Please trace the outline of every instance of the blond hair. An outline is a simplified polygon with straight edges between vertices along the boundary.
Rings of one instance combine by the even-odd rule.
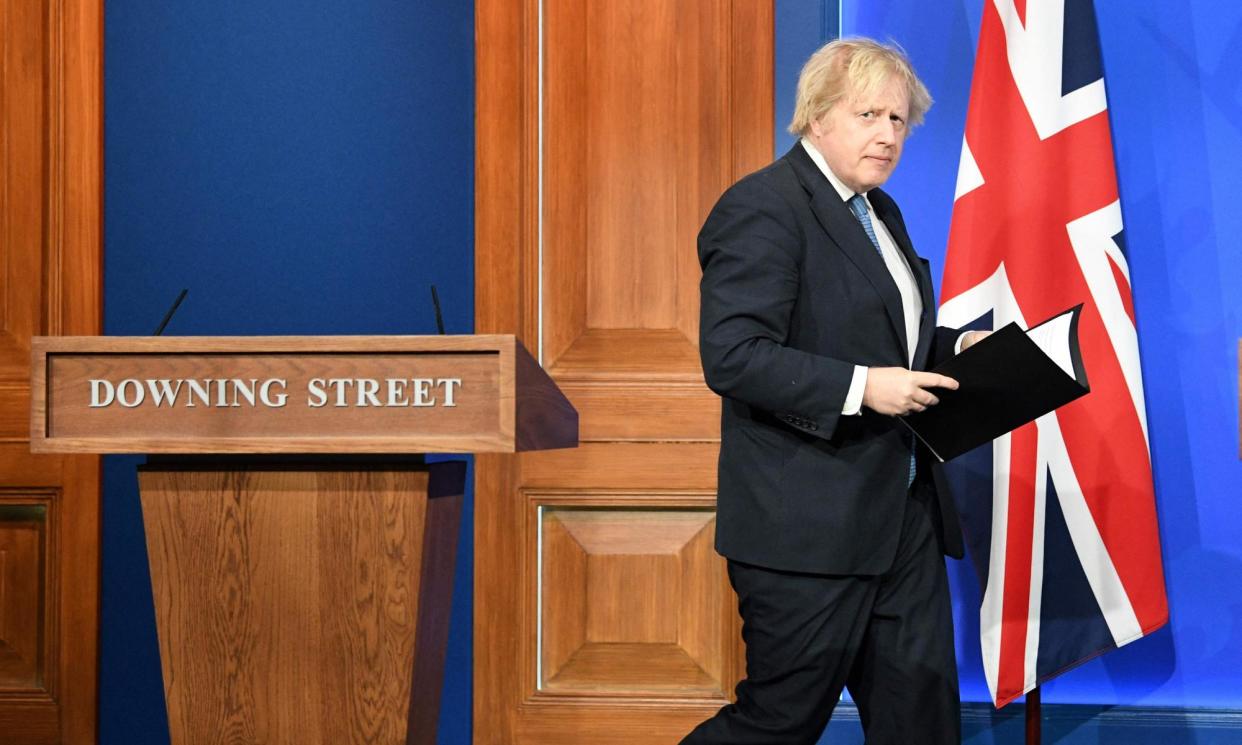
[[[895,44],[883,44],[870,39],[857,37],[834,40],[812,54],[802,69],[797,84],[795,111],[788,130],[795,135],[802,135],[809,131],[811,122],[819,119],[845,96],[868,97],[893,80],[904,83],[907,89],[909,106],[907,118],[910,129],[920,124],[932,103],[930,93],[918,77],[904,51]]]

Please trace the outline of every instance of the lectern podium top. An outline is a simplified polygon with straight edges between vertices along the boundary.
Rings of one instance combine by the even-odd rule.
[[[556,385],[513,335],[470,335],[466,336],[91,337],[36,337],[32,344],[31,451],[43,453],[408,453],[505,452],[572,447],[577,444],[578,414]]]

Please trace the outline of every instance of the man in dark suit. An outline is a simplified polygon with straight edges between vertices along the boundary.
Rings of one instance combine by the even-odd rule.
[[[702,361],[708,385],[723,397],[716,543],[739,599],[747,652],[747,678],[737,687],[737,700],[694,730],[682,745],[815,744],[845,686],[856,701],[869,745],[936,745],[960,742],[959,701],[944,553],[961,557],[961,538],[950,496],[936,484],[927,450],[917,447],[897,417],[936,404],[935,388],[957,388],[956,380],[922,371],[981,337],[936,327],[929,264],[915,254],[895,201],[879,189],[898,163],[905,139],[932,102],[901,50],[860,38],[830,43],[810,58],[800,76],[792,131],[803,138],[782,159],[738,182],[721,197],[700,232]]]

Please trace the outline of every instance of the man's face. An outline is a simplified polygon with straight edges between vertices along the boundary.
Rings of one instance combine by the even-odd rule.
[[[824,157],[832,172],[856,193],[863,193],[884,183],[896,167],[907,134],[908,92],[905,85],[896,80],[890,80],[873,95],[861,97],[849,92],[820,118],[812,122],[808,138]]]

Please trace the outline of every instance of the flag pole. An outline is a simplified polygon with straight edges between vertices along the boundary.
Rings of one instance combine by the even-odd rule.
[[[1037,686],[1026,694],[1025,701],[1025,718],[1026,730],[1025,741],[1026,745],[1041,745],[1041,715],[1040,688]]]

